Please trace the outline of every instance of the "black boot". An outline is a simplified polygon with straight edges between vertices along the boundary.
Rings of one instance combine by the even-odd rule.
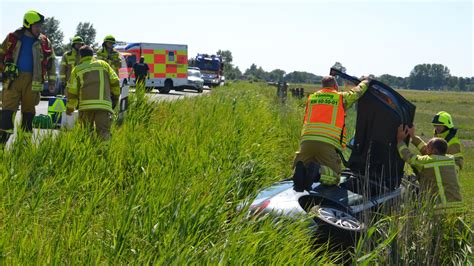
[[[35,114],[33,113],[22,113],[22,127],[23,131],[28,132],[32,132],[32,124]]]
[[[321,174],[320,173],[320,164],[315,162],[309,162],[306,168],[306,178],[310,180],[312,180],[312,182],[319,182]]]
[[[8,141],[11,134],[10,132],[13,132],[14,124],[13,125],[14,116],[15,112],[10,110],[1,110],[0,121],[0,144],[5,145]]]
[[[293,187],[296,192],[303,192],[305,189],[305,184],[304,186],[305,180],[305,169],[304,164],[302,161],[298,161],[295,166],[293,177],[293,183],[294,183]]]

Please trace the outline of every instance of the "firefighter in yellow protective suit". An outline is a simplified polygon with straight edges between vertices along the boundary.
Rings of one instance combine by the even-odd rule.
[[[454,124],[452,118],[450,114],[444,111],[440,111],[433,117],[432,123],[434,127],[434,137],[445,139],[448,144],[448,148],[447,153],[453,155],[456,163],[456,169],[458,172],[463,168],[464,160],[462,150],[463,148],[461,143],[457,136],[457,128],[454,128]],[[426,155],[426,149],[427,145],[419,136],[414,136],[412,139],[412,143],[421,151],[422,155]]]
[[[419,180],[421,194],[430,200],[434,200],[436,212],[461,213],[465,210],[460,189],[456,168],[455,160],[453,156],[446,153],[448,148],[448,144],[444,139],[435,137],[430,140],[423,148],[426,155],[417,155],[411,152],[404,141],[408,135],[415,137],[415,127],[407,129],[400,125],[397,136],[398,148],[401,158],[413,167]]]
[[[106,141],[110,139],[111,135],[110,131],[112,122],[112,116],[113,110],[119,99],[120,93],[119,79],[111,67],[105,61],[93,59],[93,50],[88,46],[82,46],[79,51],[81,57],[80,64],[74,68],[67,86],[68,99],[67,106],[67,115],[71,115],[77,105],[79,112],[79,122],[85,127],[91,129],[95,126],[95,131],[101,139]]]
[[[369,80],[365,79],[357,86],[346,92],[339,92],[337,84],[333,76],[328,76],[323,78],[322,83],[322,89],[310,95],[307,101],[300,150],[296,155],[294,163],[295,168],[293,178],[295,191],[309,190],[313,181],[319,180],[322,184],[329,185],[336,185],[340,182],[341,162],[338,152],[345,148],[345,111],[361,97],[367,91],[369,84]]]
[[[101,49],[97,52],[97,59],[103,60],[107,62],[113,69],[117,75],[119,74],[119,70],[121,66],[121,61],[119,52],[113,48],[113,46],[116,42],[115,38],[111,35],[107,35],[104,39]]]
[[[81,47],[85,44],[84,43],[83,39],[79,36],[75,36],[72,40],[71,45],[71,50],[63,54],[60,65],[60,70],[59,77],[61,85],[60,87],[62,91],[65,87],[70,77],[72,69],[77,65],[78,65],[80,60],[79,49]]]
[[[0,124],[0,144],[5,144],[8,140],[14,129],[14,120],[16,112],[21,102],[22,122],[22,129],[26,132],[32,132],[32,122],[36,112],[35,107],[40,102],[40,93],[43,89],[45,81],[48,81],[49,91],[54,93],[56,80],[55,65],[55,55],[50,41],[46,36],[41,33],[41,28],[44,21],[44,16],[35,11],[31,10],[25,13],[23,20],[23,27],[7,35],[0,48],[0,70],[2,73],[3,83],[2,100],[2,110]]]

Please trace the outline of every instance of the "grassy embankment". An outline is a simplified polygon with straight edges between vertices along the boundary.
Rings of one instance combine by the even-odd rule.
[[[0,245],[0,262],[7,264],[49,263],[76,264],[104,262],[160,263],[207,263],[258,264],[277,263],[314,264],[315,256],[304,223],[281,220],[274,224],[271,219],[246,220],[245,215],[236,211],[236,206],[254,195],[260,188],[289,176],[294,151],[297,150],[305,101],[291,99],[283,106],[274,97],[274,88],[256,84],[239,83],[213,90],[212,95],[156,104],[147,104],[133,99],[129,115],[124,125],[113,128],[113,139],[108,145],[99,143],[78,128],[69,132],[63,132],[56,138],[45,138],[38,147],[26,144],[20,138],[11,151],[2,152],[0,171],[0,189],[2,193],[0,209],[0,230],[2,234]],[[466,167],[461,178],[466,198],[472,198],[474,184],[469,177],[474,171],[470,163],[474,157],[473,148],[466,148]],[[329,252],[319,252],[318,261],[327,262]],[[368,245],[361,245],[358,253],[371,254]]]

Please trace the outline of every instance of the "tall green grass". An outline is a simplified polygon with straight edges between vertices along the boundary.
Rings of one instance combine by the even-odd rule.
[[[131,96],[131,105],[125,122],[119,127],[113,126],[111,142],[104,143],[77,127],[71,131],[63,131],[56,137],[47,137],[37,146],[20,137],[10,150],[1,152],[0,179],[1,200],[0,205],[0,264],[88,264],[95,263],[212,264],[307,264],[340,262],[339,253],[327,251],[324,245],[315,250],[305,221],[274,220],[270,217],[249,220],[244,211],[237,211],[237,206],[247,200],[251,200],[261,188],[289,176],[294,153],[297,149],[304,110],[304,100],[289,99],[284,105],[275,97],[275,88],[258,84],[236,83],[230,86],[214,89],[211,95],[183,99],[178,101],[153,103],[141,92]],[[373,234],[371,239],[354,251],[354,260],[360,259],[360,255],[373,255],[359,262],[384,262],[373,258],[385,255],[375,248],[384,238]],[[393,215],[382,221],[390,221],[381,227],[381,236],[398,226]],[[466,157],[467,172],[473,170]]]
[[[0,178],[1,203],[0,208],[0,264],[37,264],[145,263],[164,264],[212,263],[251,264],[285,263],[306,264],[315,260],[305,222],[298,223],[282,220],[276,223],[269,219],[248,220],[243,212],[236,212],[237,205],[254,195],[258,189],[288,175],[298,133],[296,129],[300,114],[290,105],[282,106],[273,97],[273,91],[265,87],[240,84],[234,89],[223,88],[214,90],[212,95],[170,102],[151,103],[145,99],[132,97],[132,103],[126,120],[122,126],[113,128],[111,143],[102,143],[77,127],[71,131],[64,131],[54,138],[46,138],[37,146],[19,139],[10,150],[1,153]],[[316,259],[325,263],[328,259],[323,255]]]

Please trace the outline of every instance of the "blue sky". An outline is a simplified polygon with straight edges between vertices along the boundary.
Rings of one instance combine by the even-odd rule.
[[[145,1],[141,0],[129,1],[89,1],[44,1],[0,0],[0,30],[1,38],[21,25],[24,12],[33,8],[48,17],[53,16],[58,19],[66,41],[74,35],[78,22],[91,22],[97,30],[97,42],[107,34],[112,34],[119,40],[134,42],[151,42],[188,44],[189,56],[194,56],[197,52],[214,53],[219,49],[230,50],[234,57],[234,62],[242,71],[254,63],[268,71],[279,68],[288,72],[298,70],[322,75],[328,73],[330,67],[337,61],[341,62],[352,75],[374,74],[378,75],[386,73],[399,76],[408,76],[412,68],[419,63],[439,63],[448,66],[454,76],[474,76],[473,19],[474,7],[472,1],[408,1],[404,0],[396,1],[371,0],[361,1],[336,0],[330,1],[280,1],[276,0],[248,1]]]

